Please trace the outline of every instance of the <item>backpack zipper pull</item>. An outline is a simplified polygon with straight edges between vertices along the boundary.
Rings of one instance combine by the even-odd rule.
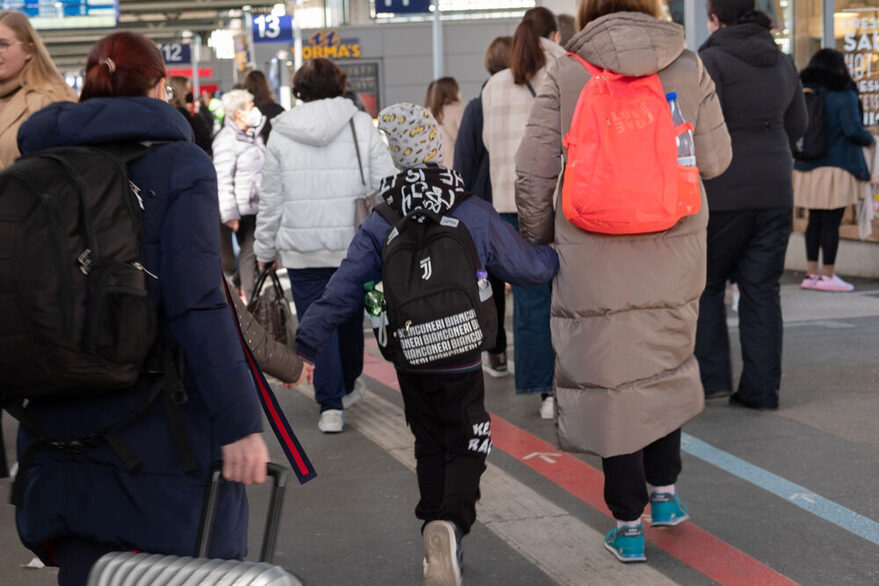
[[[80,266],[80,270],[84,275],[88,275],[91,269],[92,261],[92,250],[87,248],[77,257],[77,261]]]
[[[145,268],[141,263],[136,261],[129,263],[132,267],[143,272],[153,278],[158,280],[158,276]]]

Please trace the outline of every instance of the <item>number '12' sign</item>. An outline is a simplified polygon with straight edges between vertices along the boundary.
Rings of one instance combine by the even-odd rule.
[[[182,43],[171,43],[161,45],[161,50],[165,63],[169,65],[174,64],[188,64],[192,62],[192,58],[191,45]]]

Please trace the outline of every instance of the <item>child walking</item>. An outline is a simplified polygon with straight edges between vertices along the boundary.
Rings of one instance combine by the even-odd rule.
[[[415,367],[395,363],[408,424],[415,438],[416,470],[420,495],[414,514],[423,521],[422,532],[426,555],[424,569],[425,585],[461,584],[461,541],[476,520],[475,504],[479,497],[479,483],[491,445],[489,416],[484,407],[484,387],[479,350],[475,350]],[[498,215],[489,203],[466,192],[459,174],[434,162],[443,160],[441,136],[433,116],[421,106],[403,103],[388,107],[379,114],[379,128],[386,133],[394,162],[401,172],[382,181],[381,195],[385,203],[401,218],[422,209],[452,223],[462,222],[471,236],[481,267],[502,280],[521,286],[530,286],[550,281],[560,267],[555,251],[548,246],[530,246]],[[311,361],[334,329],[354,313],[362,310],[365,283],[382,280],[382,252],[392,227],[379,213],[373,213],[362,223],[350,245],[346,256],[320,300],[314,304],[299,325],[295,349],[305,361]],[[466,263],[467,258],[442,260]],[[423,274],[430,279],[429,263]]]

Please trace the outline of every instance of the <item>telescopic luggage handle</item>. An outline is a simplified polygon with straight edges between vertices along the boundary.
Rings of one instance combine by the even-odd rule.
[[[274,463],[267,463],[267,474],[272,478],[273,483],[260,557],[260,561],[272,563],[280,525],[280,520],[288,472],[286,468]],[[217,462],[211,465],[210,481],[207,491],[200,524],[196,546],[195,556],[202,558],[208,557],[210,542],[210,537],[213,530],[219,498],[219,488],[222,482],[222,462]]]

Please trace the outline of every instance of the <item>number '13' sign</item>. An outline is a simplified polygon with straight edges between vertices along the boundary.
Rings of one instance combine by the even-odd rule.
[[[292,19],[290,15],[275,16],[271,15],[258,15],[253,18],[253,34],[254,42],[258,43],[281,42],[293,42]]]

